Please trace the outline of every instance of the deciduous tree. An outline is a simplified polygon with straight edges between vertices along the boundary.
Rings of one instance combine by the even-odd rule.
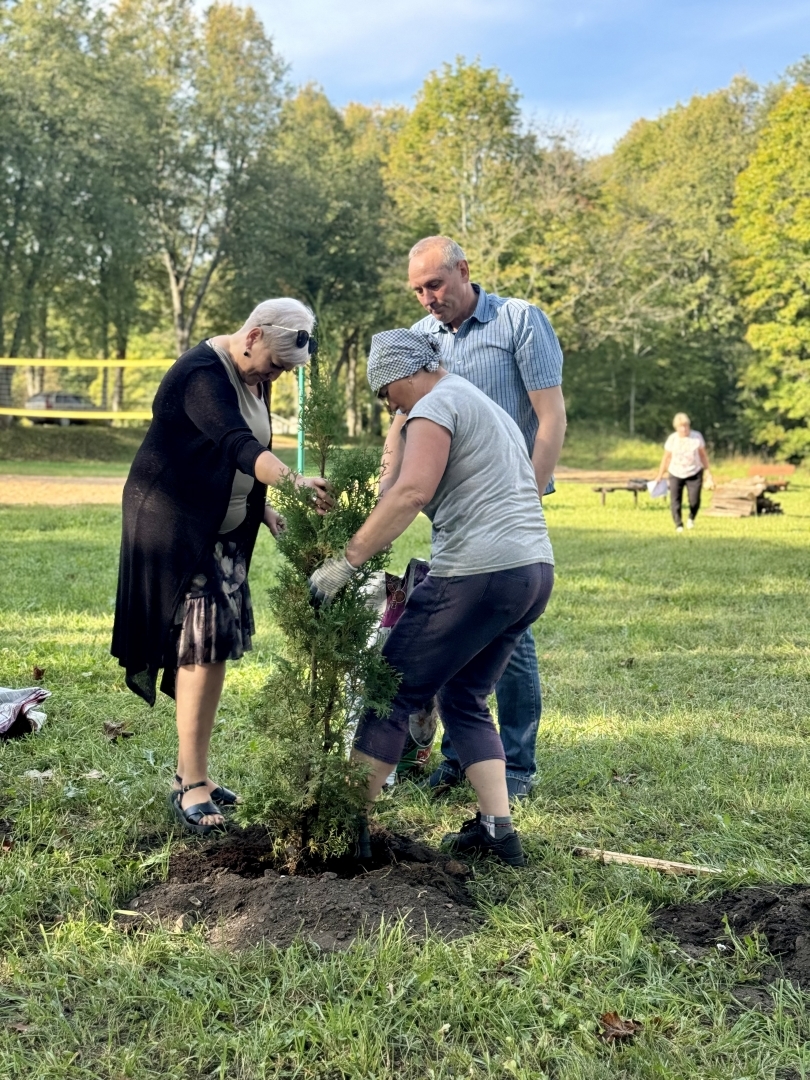
[[[756,355],[742,376],[756,441],[781,456],[800,458],[810,453],[810,86],[800,82],[787,90],[772,110],[748,166],[738,179],[736,200],[737,234],[745,250],[740,266],[745,288],[744,308],[750,320],[746,337]]]

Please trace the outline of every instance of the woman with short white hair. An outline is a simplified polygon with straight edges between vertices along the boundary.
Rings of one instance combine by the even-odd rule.
[[[293,475],[296,485],[309,487],[321,513],[331,502],[325,480],[296,476],[272,451],[269,386],[284,372],[305,365],[316,350],[313,313],[296,299],[282,298],[261,302],[239,330],[207,339],[181,356],[164,376],[153,402],[153,420],[132,464],[123,494],[123,526],[112,651],[126,671],[126,686],[154,705],[158,670],[163,669],[160,690],[175,698],[179,749],[175,784],[169,798],[172,811],[184,828],[202,835],[225,824],[222,809],[239,799],[207,776],[209,743],[224,680],[226,661],[240,658],[250,648],[254,628],[247,574],[259,527],[262,521],[276,537],[284,523],[265,502],[266,487]]]
[[[663,455],[655,482],[659,481],[668,473],[671,512],[677,533],[683,533],[682,502],[684,486],[687,491],[690,513],[685,527],[692,530],[700,507],[702,486],[705,478],[708,487],[713,487],[703,435],[699,432],[692,430],[689,415],[679,411],[673,418],[673,432],[666,440]]]

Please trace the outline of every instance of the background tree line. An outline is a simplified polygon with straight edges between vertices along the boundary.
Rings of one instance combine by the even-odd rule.
[[[314,307],[336,385],[345,396],[348,434],[379,429],[379,410],[365,389],[364,360],[370,335],[380,328],[414,322],[420,312],[406,287],[406,251],[421,234],[447,232],[466,248],[475,277],[487,290],[525,297],[547,310],[566,350],[565,393],[571,418],[659,438],[674,410],[685,408],[715,444],[728,448],[758,447],[783,458],[810,455],[810,62],[798,63],[778,84],[761,88],[743,80],[632,126],[609,156],[583,155],[574,136],[527,127],[516,88],[498,71],[459,59],[427,77],[412,108],[334,107],[318,87],[291,88],[284,62],[252,9],[217,2],[203,14],[188,0],[121,0],[103,7],[81,0],[0,0],[0,404],[10,403],[12,370],[1,357],[91,355],[106,358],[178,353],[207,334],[237,326],[257,301],[271,295],[294,294]],[[293,409],[292,383],[279,386],[275,409]],[[121,382],[101,388],[114,401]],[[29,390],[42,374],[30,369]]]

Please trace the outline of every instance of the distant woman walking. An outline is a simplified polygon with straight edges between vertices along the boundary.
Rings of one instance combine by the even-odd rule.
[[[693,528],[700,506],[704,474],[709,488],[713,486],[703,435],[691,429],[690,417],[681,411],[673,417],[673,432],[666,441],[663,455],[656,479],[657,483],[668,473],[671,512],[677,533],[683,533],[682,506],[683,490],[686,486],[690,513],[686,525],[688,529]]]

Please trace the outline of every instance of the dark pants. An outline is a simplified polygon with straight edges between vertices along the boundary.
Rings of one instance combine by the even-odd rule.
[[[676,527],[682,527],[682,499],[684,486],[687,490],[690,512],[690,518],[695,519],[700,507],[703,473],[702,469],[691,477],[681,478],[668,473],[671,513]]]
[[[503,673],[519,639],[545,609],[553,587],[553,566],[540,563],[493,573],[452,578],[436,578],[431,575],[414,590],[401,617],[383,647],[383,655],[403,676],[389,716],[383,718],[369,710],[359,724],[354,747],[371,757],[393,765],[399,761],[407,733],[409,716],[423,707],[437,694],[441,718],[463,769],[483,760],[505,760],[504,749],[486,701]]]
[[[542,696],[535,642],[533,632],[530,626],[520,638],[501,677],[495,687],[500,737],[505,754],[507,783],[511,798],[526,795],[531,789],[536,772],[536,742],[542,710]],[[449,780],[461,778],[462,768],[449,735],[445,730],[441,748],[443,759],[441,771]]]

